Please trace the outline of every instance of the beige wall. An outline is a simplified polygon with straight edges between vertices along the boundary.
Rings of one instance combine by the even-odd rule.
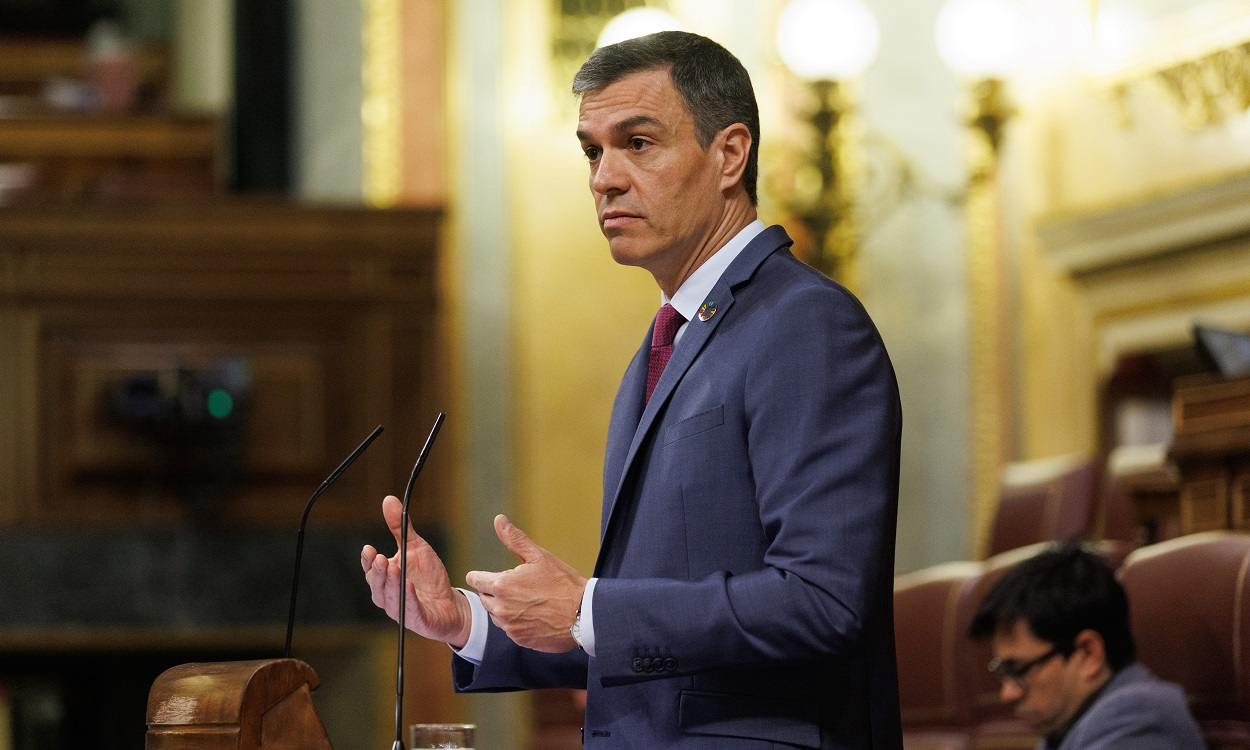
[[[1187,125],[1178,106],[1148,65],[1120,67],[1098,78],[1074,73],[1052,81],[1024,102],[1012,136],[1009,189],[1017,228],[1014,251],[1019,254],[1020,284],[1019,434],[1022,457],[1037,457],[1077,451],[1090,452],[1096,448],[1097,390],[1109,374],[1104,348],[1113,327],[1135,318],[1141,347],[1185,345],[1189,332],[1174,319],[1188,316],[1185,311],[1238,296],[1236,290],[1221,290],[1213,274],[1212,255],[1185,252],[1169,260],[1167,269],[1127,267],[1074,277],[1061,267],[1039,235],[1046,226],[1071,219],[1097,219],[1134,205],[1147,205],[1166,196],[1186,193],[1250,168],[1250,116],[1243,112],[1203,127]],[[1169,14],[1158,11],[1155,31],[1175,47],[1153,46],[1149,56],[1160,61],[1194,58],[1221,48],[1220,43],[1202,44],[1202,29],[1179,33]],[[1250,262],[1244,251],[1221,255],[1228,278],[1245,276],[1233,268]],[[1148,319],[1173,307],[1172,325],[1156,325]],[[1142,6],[1164,8],[1167,3],[1149,2]],[[1194,277],[1183,290],[1181,278]]]
[[[504,81],[507,126],[503,129],[508,163],[509,234],[512,247],[510,290],[513,297],[510,333],[514,355],[513,447],[515,488],[519,521],[535,539],[589,575],[597,549],[603,444],[615,387],[646,328],[659,296],[646,272],[614,265],[597,226],[593,202],[588,190],[586,167],[575,137],[576,119],[568,81],[553,81],[549,65],[546,2],[525,0],[507,4],[506,24],[510,31]]]

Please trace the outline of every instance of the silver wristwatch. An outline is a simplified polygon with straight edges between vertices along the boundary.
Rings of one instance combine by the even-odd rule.
[[[584,650],[581,634],[581,608],[580,605],[574,619],[569,628],[569,633],[576,643],[579,649]]]

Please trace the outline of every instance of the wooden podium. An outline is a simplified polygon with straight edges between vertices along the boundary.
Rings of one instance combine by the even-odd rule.
[[[311,692],[320,684],[315,671],[305,662],[290,658],[262,660],[183,664],[164,671],[153,684],[148,697],[146,750],[329,750],[332,746],[311,699]]]

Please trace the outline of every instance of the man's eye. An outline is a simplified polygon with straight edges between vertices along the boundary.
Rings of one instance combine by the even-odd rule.
[[[630,146],[633,150],[638,151],[645,148],[650,144],[645,139],[638,137],[630,138]]]
[[[591,146],[583,149],[584,155],[589,161],[593,161],[597,160],[600,154],[599,148]]]

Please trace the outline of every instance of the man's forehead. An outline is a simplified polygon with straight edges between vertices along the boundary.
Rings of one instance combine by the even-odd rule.
[[[579,124],[592,120],[611,126],[620,121],[641,117],[650,117],[658,121],[680,118],[687,111],[672,82],[667,69],[658,68],[631,73],[599,89],[587,92],[581,98],[579,106]]]
[[[1029,647],[1039,643],[1044,643],[1033,631],[1026,619],[1020,618],[1007,623],[1000,623],[995,630],[992,640],[994,648],[1012,648]]]

